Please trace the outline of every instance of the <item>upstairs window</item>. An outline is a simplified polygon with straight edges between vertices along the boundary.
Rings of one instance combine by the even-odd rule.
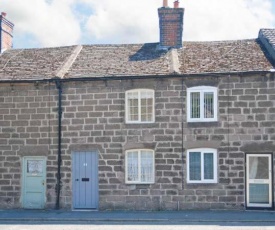
[[[202,122],[217,121],[217,87],[201,86],[200,87],[196,87],[188,88],[187,91],[187,121],[190,122]]]
[[[138,149],[136,150],[130,150],[126,151],[126,183],[131,184],[149,184],[154,183],[154,150]]]
[[[192,149],[187,151],[187,182],[190,183],[217,183],[217,150],[215,149],[207,149],[200,148],[198,149]]]
[[[126,92],[126,123],[153,123],[154,121],[154,90],[144,89],[139,89],[135,90],[131,90]]]

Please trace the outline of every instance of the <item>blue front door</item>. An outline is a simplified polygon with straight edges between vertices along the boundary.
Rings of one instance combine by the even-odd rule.
[[[98,209],[98,154],[95,152],[74,152],[73,155],[73,209]]]
[[[45,190],[46,174],[46,158],[44,157],[24,157],[23,160],[23,168],[22,166],[23,172],[23,179],[22,184],[23,182],[22,193],[22,204],[23,208],[28,209],[43,209],[45,206],[45,202],[46,198],[45,194],[46,188]]]

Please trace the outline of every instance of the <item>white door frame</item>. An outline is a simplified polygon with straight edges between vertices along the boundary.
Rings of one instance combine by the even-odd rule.
[[[273,206],[273,178],[272,174],[273,170],[273,165],[272,163],[273,159],[273,155],[271,154],[265,153],[267,154],[261,154],[247,153],[246,156],[246,207],[249,208],[272,208]],[[249,172],[250,168],[249,163],[249,158],[251,157],[267,157],[268,159],[268,172],[269,178],[267,179],[250,179],[249,176]],[[255,184],[269,184],[269,203],[267,204],[251,203],[249,199],[249,185],[254,183]]]

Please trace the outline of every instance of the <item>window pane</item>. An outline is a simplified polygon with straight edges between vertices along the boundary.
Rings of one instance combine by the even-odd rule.
[[[249,184],[249,201],[250,203],[263,204],[269,204],[269,184]]]
[[[214,94],[209,92],[205,93],[204,94],[204,118],[214,118]]]
[[[138,181],[138,152],[129,152],[127,155],[127,170],[128,176],[127,180],[130,181]]]
[[[214,157],[213,153],[205,153],[204,156],[204,179],[214,179]]]
[[[252,179],[269,179],[269,159],[270,158],[262,156],[264,157],[254,156],[256,157],[249,157],[249,178]]]
[[[200,118],[200,93],[198,92],[193,92],[191,93],[190,104],[191,114],[191,118]]]
[[[154,160],[152,152],[141,151],[141,182],[153,182],[154,178],[153,177],[154,168],[153,170],[153,162]]]
[[[201,153],[199,152],[190,152],[189,155],[189,172],[190,180],[201,180]]]
[[[140,110],[141,114],[141,121],[152,121],[153,119],[153,92],[149,91],[142,91],[141,93],[141,97],[140,102],[141,106]]]
[[[138,99],[138,92],[128,92],[127,95],[128,99]]]
[[[138,99],[128,99],[128,117],[130,121],[137,121],[138,119]]]
[[[141,121],[152,121],[153,102],[153,98],[142,98],[141,101]],[[147,95],[148,97],[151,95]]]
[[[43,173],[43,161],[41,160],[27,160],[27,173]]]
[[[141,99],[141,121],[146,121],[147,108],[146,105],[146,99]]]

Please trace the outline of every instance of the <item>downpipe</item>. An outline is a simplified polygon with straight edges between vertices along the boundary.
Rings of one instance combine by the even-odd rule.
[[[57,171],[57,175],[56,194],[56,209],[59,210],[60,206],[60,201],[61,183],[61,165],[62,161],[61,150],[62,126],[62,85],[61,81],[57,80],[55,83],[58,90],[58,156],[57,163],[58,167]]]

